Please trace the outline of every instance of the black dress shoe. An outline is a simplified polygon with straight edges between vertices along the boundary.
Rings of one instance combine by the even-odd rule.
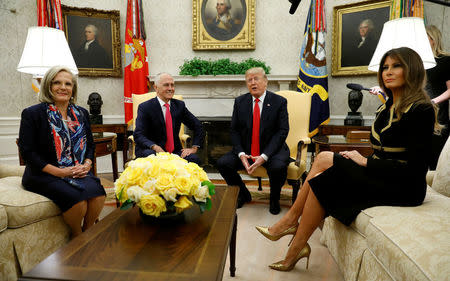
[[[269,212],[274,215],[275,215],[279,214],[281,209],[280,208],[279,200],[270,200],[270,205]]]
[[[244,204],[252,201],[252,197],[251,197],[250,193],[243,195],[239,194],[237,201],[237,207],[238,209],[242,207]]]

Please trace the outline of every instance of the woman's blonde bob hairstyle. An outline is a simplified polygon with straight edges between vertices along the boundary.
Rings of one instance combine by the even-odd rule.
[[[77,78],[67,67],[63,66],[54,66],[47,71],[43,78],[41,82],[41,86],[40,90],[39,99],[40,102],[49,103],[54,103],[54,96],[51,90],[51,86],[54,79],[57,74],[61,72],[66,72],[70,74],[72,78],[73,87],[72,90],[72,97],[68,103],[75,104],[77,100],[77,91],[78,85]]]

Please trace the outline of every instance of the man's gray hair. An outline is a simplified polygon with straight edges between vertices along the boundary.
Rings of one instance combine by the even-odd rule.
[[[98,30],[96,26],[92,24],[90,24],[86,26],[85,29],[89,27],[91,28],[95,36],[97,35]]]
[[[371,31],[374,29],[374,25],[373,21],[369,19],[364,19],[366,20],[363,20],[360,24],[358,28],[362,25],[365,24],[368,26],[368,30]]]
[[[223,1],[225,5],[228,9],[229,10],[232,8],[230,0],[225,0]]]
[[[166,72],[162,72],[157,74],[156,75],[154,79],[154,81],[155,85],[160,86],[159,83],[161,79],[162,76],[164,75],[168,75],[172,77],[172,75]]]

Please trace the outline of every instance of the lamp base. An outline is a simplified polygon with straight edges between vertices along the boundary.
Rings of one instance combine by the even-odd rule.
[[[364,120],[362,116],[361,112],[348,112],[348,114],[344,121],[344,125],[347,126],[363,126],[364,124]]]

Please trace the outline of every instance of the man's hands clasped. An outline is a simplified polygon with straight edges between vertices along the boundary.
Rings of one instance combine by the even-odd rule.
[[[251,175],[256,169],[257,168],[266,162],[262,156],[255,156],[243,154],[243,155],[240,156],[241,161],[248,174]],[[249,160],[250,160],[254,161],[252,165],[249,164]]]

